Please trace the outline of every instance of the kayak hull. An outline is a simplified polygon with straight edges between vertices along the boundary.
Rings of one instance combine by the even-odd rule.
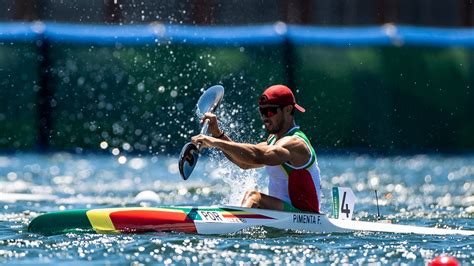
[[[82,231],[87,231],[99,233],[138,233],[170,231],[200,234],[225,234],[237,232],[253,226],[263,226],[287,230],[296,230],[317,233],[341,233],[359,231],[445,235],[453,234],[460,235],[474,235],[474,231],[447,229],[431,228],[415,226],[382,223],[332,219],[323,214],[303,212],[289,212],[228,206],[192,207],[161,207],[153,208],[143,207],[121,208],[112,208],[81,210],[70,210],[48,213],[40,215],[31,221],[28,228],[30,232],[48,235]]]
[[[38,216],[31,221],[28,228],[30,232],[45,234],[59,234],[68,232],[89,230],[99,233],[137,233],[169,231],[204,234],[223,234],[236,232],[252,226],[266,226],[281,229],[303,230],[314,232],[344,232],[348,231],[334,226],[324,214],[308,213],[296,213],[236,207],[216,206],[214,207],[167,207],[149,208],[145,207],[125,208],[112,208],[81,210],[68,210],[43,214]]]

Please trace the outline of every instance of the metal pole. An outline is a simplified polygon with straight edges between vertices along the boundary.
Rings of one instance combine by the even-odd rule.
[[[283,10],[283,14],[284,22],[288,23],[309,24],[311,20],[311,1],[308,0],[298,1],[297,2],[285,0],[282,2]],[[295,49],[293,45],[288,38],[285,39],[283,50],[283,61],[285,69],[286,82],[287,86],[293,89],[295,88],[295,79],[296,57]]]
[[[474,15],[473,17],[474,11],[474,1],[472,0],[461,0],[460,9],[460,16],[462,19],[462,26],[467,27],[472,27],[473,25]]]
[[[380,220],[381,219],[378,200],[377,190],[375,190],[376,201],[377,209],[377,220]]]
[[[192,3],[192,23],[198,25],[211,25],[215,24],[216,18],[214,17],[215,15],[214,9],[216,8],[216,4],[215,1],[211,0],[194,0],[196,1],[191,1]]]
[[[105,18],[104,20],[106,23],[117,24],[123,21],[122,7],[121,0],[105,0],[104,2]]]
[[[51,64],[49,52],[49,44],[44,38],[40,38],[36,43],[37,47],[38,73],[38,84],[39,88],[36,95],[37,115],[38,122],[37,123],[37,146],[40,151],[47,151],[50,147],[50,141],[52,133],[52,107],[54,92],[50,83],[50,74]],[[29,21],[42,19],[41,13],[46,7],[43,2],[34,0],[34,1],[19,0],[15,2],[15,13],[14,18],[18,20],[25,20]]]
[[[52,117],[54,98],[54,91],[51,85],[51,71],[50,48],[50,43],[45,39],[43,38],[37,42],[39,66],[39,89],[37,93],[38,130],[38,147],[40,151],[47,151],[50,147],[50,142],[52,135],[53,128]]]
[[[15,0],[17,1],[13,1],[13,20],[31,21],[35,20],[39,18],[38,13],[38,4],[36,0],[28,1],[30,0]]]

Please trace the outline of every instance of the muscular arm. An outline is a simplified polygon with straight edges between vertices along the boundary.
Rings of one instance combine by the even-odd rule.
[[[223,151],[224,155],[232,162],[244,169],[256,168],[268,165],[277,165],[289,162],[293,165],[298,166],[302,165],[308,161],[310,157],[310,152],[302,140],[294,137],[285,137],[279,140],[273,145],[268,145],[264,142],[257,144],[253,144],[239,143],[232,141],[229,137],[225,135],[220,139],[214,137],[202,135],[193,136],[191,140],[195,143],[201,142],[201,147],[216,147]],[[217,119],[215,115],[211,113],[206,113],[202,120],[209,119],[209,124],[208,133],[214,136],[220,136],[222,132],[217,125]]]
[[[223,136],[219,138],[224,141],[234,142],[230,138],[221,131],[218,126],[217,119],[216,115],[211,113],[206,113],[202,118],[201,123],[202,121],[203,124],[206,119],[209,121],[209,125],[208,132],[209,133],[213,136]],[[238,157],[224,150],[222,150],[225,156],[232,162],[240,167],[244,169],[257,168],[264,166],[260,164],[251,163],[247,161],[242,160]]]
[[[274,145],[267,145],[266,143],[254,144],[240,143],[225,141],[217,140],[214,147],[221,149],[225,154],[227,154],[237,162],[240,162],[247,166],[250,166],[250,168],[261,167],[265,165],[278,165],[290,160],[290,152],[286,149],[280,146]],[[235,163],[238,165],[242,167],[239,163]]]
[[[255,160],[250,157],[244,155],[249,152],[252,153],[252,151],[244,148],[243,152],[239,151],[238,145],[242,143],[238,143],[231,141],[230,142],[234,144],[226,145],[226,146],[231,148],[229,149],[225,149],[221,148],[221,149],[226,157],[232,162],[240,167],[240,168],[245,169],[259,168],[265,166],[265,164],[261,163],[259,163],[258,160]],[[255,147],[268,145],[264,142],[254,145]],[[252,144],[248,144],[248,145],[252,146]],[[242,147],[239,148],[242,149]]]
[[[267,145],[266,143],[252,144],[234,142],[227,139],[218,139],[203,135],[199,135],[192,138],[194,143],[201,142],[204,147],[216,147],[223,151],[224,153],[229,159],[240,167],[246,169],[260,167],[266,165],[279,165],[288,162],[292,162],[292,164],[298,165],[305,160],[309,160],[309,154],[304,144],[298,139],[290,137],[286,137],[280,140],[274,145]]]
[[[221,149],[224,154],[228,160],[229,159],[232,162],[238,166],[243,169],[247,169],[258,168],[265,166],[262,164],[252,163],[248,161],[244,160],[242,160],[237,156],[234,155],[234,154],[222,149]],[[233,142],[228,136],[224,135],[225,136],[221,139],[224,141]],[[265,141],[261,143],[257,144],[258,145],[266,145]]]

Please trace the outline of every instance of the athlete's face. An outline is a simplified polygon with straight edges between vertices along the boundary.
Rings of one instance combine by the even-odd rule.
[[[279,132],[283,129],[285,122],[285,117],[283,113],[283,107],[279,106],[271,105],[263,105],[265,106],[260,106],[259,109],[260,115],[266,131],[270,134],[274,134]]]

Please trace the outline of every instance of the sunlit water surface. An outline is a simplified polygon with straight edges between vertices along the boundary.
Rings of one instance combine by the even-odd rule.
[[[26,229],[32,218],[41,213],[67,209],[136,206],[140,204],[133,199],[140,191],[153,190],[158,194],[155,205],[196,205],[237,204],[244,190],[256,188],[265,191],[267,180],[262,171],[241,171],[232,166],[217,154],[211,156],[216,159],[201,158],[198,166],[188,182],[179,177],[176,157],[116,157],[109,155],[75,155],[60,153],[50,155],[28,154],[6,155],[0,156],[0,263],[26,264],[72,262],[81,264],[88,261],[101,264],[161,264],[228,263],[264,263],[365,264],[374,262],[384,264],[424,264],[439,254],[450,254],[466,265],[474,264],[474,237],[448,236],[428,236],[373,233],[334,234],[314,234],[276,230],[267,228],[253,228],[236,234],[207,236],[177,233],[163,233],[107,235],[85,233],[45,236],[28,233]],[[474,155],[449,156],[441,155],[425,155],[390,157],[379,157],[355,155],[323,155],[319,156],[323,190],[322,210],[330,214],[331,190],[332,185],[352,187],[358,197],[355,219],[372,220],[376,218],[377,210],[374,189],[378,190],[380,210],[383,217],[397,223],[454,228],[474,229]]]

